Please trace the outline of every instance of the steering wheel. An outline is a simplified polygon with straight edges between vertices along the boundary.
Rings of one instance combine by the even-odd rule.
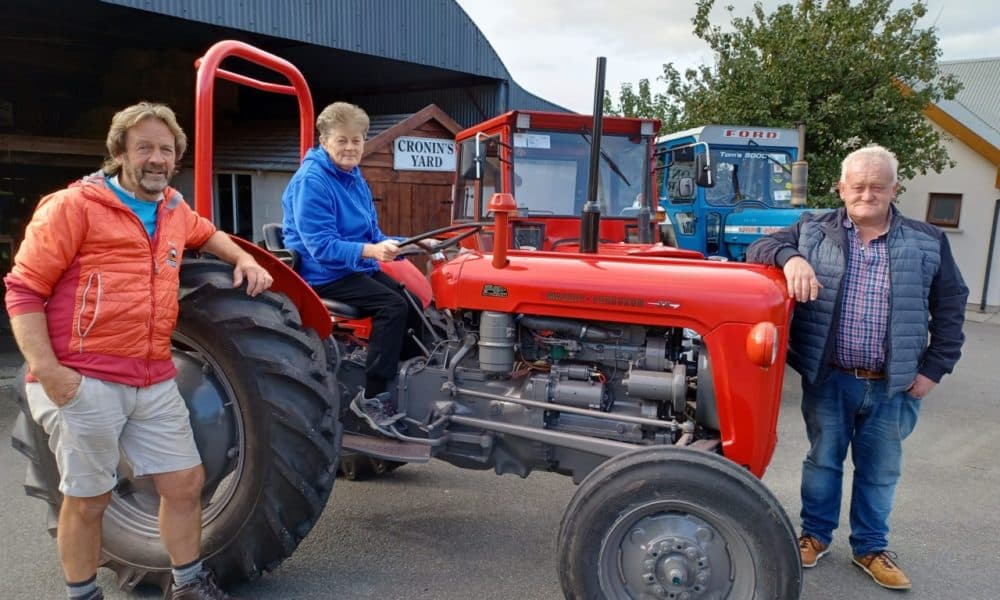
[[[451,248],[457,245],[463,240],[481,231],[486,224],[479,222],[455,224],[432,230],[403,240],[397,244],[401,251],[398,256],[407,256],[417,254],[431,254]],[[463,230],[468,230],[463,233],[439,242],[427,242],[428,238],[433,238],[443,234]]]

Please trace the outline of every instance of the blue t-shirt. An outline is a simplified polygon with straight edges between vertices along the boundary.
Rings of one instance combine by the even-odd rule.
[[[138,199],[118,185],[117,177],[112,178],[106,178],[110,188],[115,192],[119,199],[135,213],[146,229],[151,240],[154,237],[157,219],[157,212],[159,201],[153,202]]]

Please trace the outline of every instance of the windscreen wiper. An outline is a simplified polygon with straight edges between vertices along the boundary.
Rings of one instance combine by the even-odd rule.
[[[611,170],[625,182],[627,186],[631,187],[631,184],[623,172],[609,155],[601,147],[600,154],[606,162]],[[581,136],[590,144],[592,144],[591,138],[587,132],[581,132]]]
[[[771,155],[767,153],[763,153],[765,158],[771,162],[772,162],[780,167],[784,170],[790,175],[792,173],[791,168],[781,163],[774,159]],[[748,147],[752,146],[761,147],[758,143],[751,139],[748,142]]]

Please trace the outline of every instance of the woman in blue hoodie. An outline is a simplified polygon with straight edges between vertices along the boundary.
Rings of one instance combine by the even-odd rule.
[[[371,192],[359,169],[369,125],[369,117],[363,109],[345,102],[336,102],[326,107],[317,118],[320,145],[310,150],[289,183],[282,197],[284,244],[300,255],[299,273],[322,296],[354,306],[364,315],[372,317],[371,339],[378,342],[368,347],[365,388],[352,401],[351,410],[376,430],[389,435],[393,425],[402,415],[396,413],[387,384],[394,377],[405,337],[409,308],[396,282],[380,270],[379,262],[394,261],[399,251],[397,244],[379,229]]]

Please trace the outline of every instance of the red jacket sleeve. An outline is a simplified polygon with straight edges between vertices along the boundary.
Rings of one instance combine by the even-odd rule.
[[[41,200],[26,230],[25,236],[15,257],[14,266],[4,281],[7,288],[6,304],[9,316],[41,311],[57,283],[76,258],[81,247],[88,227],[86,214],[81,205],[82,199],[73,189],[53,193]]]

